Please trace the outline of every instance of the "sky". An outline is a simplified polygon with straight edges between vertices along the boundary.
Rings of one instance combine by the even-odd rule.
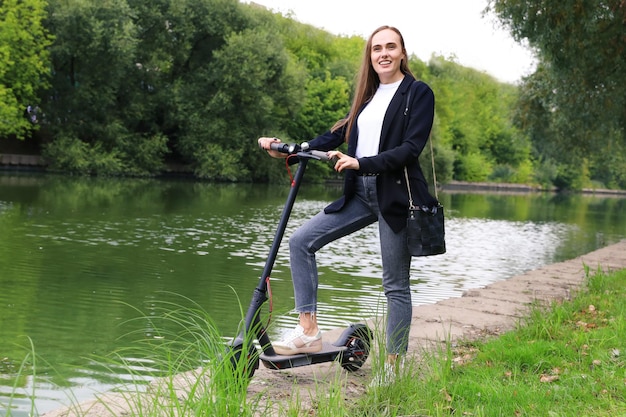
[[[253,2],[264,6],[270,10],[287,15],[303,23],[309,24],[337,35],[357,35],[366,38],[378,27],[384,25],[395,26],[402,32],[408,52],[427,62],[433,53],[455,61],[459,64],[485,72],[504,82],[516,83],[524,76],[533,72],[535,61],[530,49],[515,42],[505,29],[500,28],[496,19],[491,15],[483,17],[482,12],[488,4],[488,0],[283,0],[252,0]],[[249,4],[250,0],[241,0]]]

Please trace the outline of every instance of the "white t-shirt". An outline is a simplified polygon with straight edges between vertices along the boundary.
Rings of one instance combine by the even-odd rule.
[[[381,134],[384,117],[390,102],[402,81],[401,80],[394,83],[388,84],[380,84],[375,94],[365,108],[360,114],[357,121],[358,133],[358,142],[355,157],[358,158],[378,155]]]

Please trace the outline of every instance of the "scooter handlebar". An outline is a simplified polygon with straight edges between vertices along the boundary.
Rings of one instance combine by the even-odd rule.
[[[270,144],[270,149],[273,150],[283,153],[287,154],[291,154],[295,152],[296,148],[298,145],[279,142],[273,142],[271,143]]]
[[[330,161],[331,159],[326,151],[310,150],[307,142],[303,142],[301,145],[295,144],[290,144],[279,142],[270,143],[270,149],[283,153],[291,155],[296,155],[302,157],[324,161]]]

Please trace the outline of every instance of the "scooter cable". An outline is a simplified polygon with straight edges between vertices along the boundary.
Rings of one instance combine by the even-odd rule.
[[[268,294],[269,307],[268,318],[266,327],[268,327],[271,322],[272,318],[273,306],[273,299],[270,282],[270,276],[265,277],[266,282],[266,286]]]
[[[296,157],[296,155],[288,155],[286,159],[285,160],[286,167],[290,180],[291,185],[292,187],[295,185],[294,178],[291,171],[289,161],[290,158]]]

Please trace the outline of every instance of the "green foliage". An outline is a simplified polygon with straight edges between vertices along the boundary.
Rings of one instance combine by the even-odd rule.
[[[284,177],[284,164],[270,160],[254,146],[258,136],[276,136],[288,142],[304,142],[325,131],[348,112],[365,40],[357,36],[337,36],[259,7],[234,0],[50,0],[45,30],[54,35],[54,43],[44,50],[49,53],[52,66],[51,88],[35,96],[45,117],[45,154],[51,168],[100,175],[152,175],[162,171],[167,161],[188,165],[201,178],[223,181],[269,181]],[[429,83],[436,95],[436,114],[432,137],[439,183],[454,179],[526,182],[533,178],[533,155],[559,167],[566,163],[559,158],[560,147],[542,138],[561,129],[544,114],[555,103],[545,94],[537,101],[537,93],[553,87],[551,72],[544,71],[531,80],[537,88],[522,90],[443,57],[433,56],[428,64],[411,55],[409,64],[417,77]],[[589,173],[602,174],[602,182],[618,187],[624,183],[624,175],[605,166],[623,166],[626,162],[621,141],[607,141],[602,156],[588,156]],[[318,181],[335,175],[329,164],[312,164],[307,180]],[[514,114],[514,106],[521,94],[522,109]],[[609,130],[614,137],[620,130],[614,126]]]
[[[54,142],[49,144],[44,148],[43,153],[44,158],[49,161],[52,169],[74,173],[88,173],[90,169],[89,158],[89,148],[87,144],[75,138],[62,136],[57,138]]]
[[[232,160],[235,169],[227,176],[234,180],[248,179],[249,162],[243,157],[254,143],[260,132],[281,129],[281,120],[288,117],[290,113],[296,110],[302,90],[297,71],[289,72],[288,56],[277,42],[276,36],[268,32],[262,33],[247,30],[230,36],[223,48],[213,52],[214,59],[210,64],[197,69],[190,83],[181,86],[177,92],[180,115],[181,134],[177,148],[183,156],[191,160],[203,160],[201,164],[206,165],[205,152],[207,142],[240,157]],[[208,178],[218,178],[207,169],[202,175]],[[211,92],[207,95],[198,95],[197,90]]]
[[[534,178],[535,182],[546,188],[547,188],[553,184],[556,177],[558,168],[554,160],[544,159],[540,159],[535,168],[534,173]]]
[[[40,102],[40,94],[47,86],[50,69],[48,48],[52,38],[50,34],[44,27],[43,22],[46,17],[46,0],[3,0],[0,4],[0,137],[12,136],[23,139],[40,126],[32,122],[25,114],[28,106],[37,107]]]
[[[250,367],[258,367],[258,357],[248,358],[245,352],[256,351],[249,334],[244,338],[241,349],[243,353],[224,344],[225,339],[208,313],[192,300],[180,295],[180,304],[165,302],[156,302],[149,312],[143,312],[134,322],[139,330],[132,333],[137,339],[133,346],[117,352],[112,359],[102,358],[103,365],[117,369],[125,369],[133,378],[126,388],[130,392],[137,392],[144,377],[136,371],[137,366],[134,358],[145,358],[149,360],[158,379],[151,383],[148,395],[125,396],[126,401],[118,405],[128,410],[128,414],[146,416],[165,414],[227,416],[233,415],[252,416],[255,410],[261,410],[264,405],[258,403],[260,398],[248,398],[247,391],[249,380]],[[153,328],[154,338],[145,338],[145,328]],[[182,389],[186,394],[181,396]]]
[[[409,364],[390,386],[369,389],[365,395],[350,403],[348,413],[341,408],[337,415],[423,415],[434,416],[457,415],[492,416],[594,416],[623,415],[626,411],[625,393],[623,385],[624,341],[619,337],[626,329],[624,293],[626,269],[609,274],[599,270],[593,275],[588,276],[588,283],[572,300],[551,303],[550,307],[535,305],[516,329],[496,338],[479,341],[459,341],[453,345],[449,341],[440,349],[420,351],[420,360]]]
[[[513,174],[513,177],[508,181],[510,182],[522,184],[533,184],[534,182],[533,178],[534,170],[535,169],[534,165],[530,160],[526,160],[519,164]]]
[[[194,172],[200,177],[214,180],[233,181],[247,177],[247,172],[238,168],[238,163],[239,159],[236,154],[224,149],[216,144],[209,143],[202,150],[197,153],[196,157],[198,161],[198,165]]]
[[[498,165],[493,168],[492,172],[488,178],[490,181],[499,182],[504,182],[509,183],[514,182],[513,179],[515,175],[515,171],[508,165]]]
[[[343,78],[333,78],[329,72],[326,72],[323,78],[310,78],[306,85],[307,97],[300,112],[296,115],[294,130],[304,139],[310,139],[330,129],[336,121],[346,116],[349,110],[351,94],[351,88],[348,82]]]
[[[477,182],[481,182],[486,181],[489,175],[492,171],[491,165],[489,163],[482,154],[474,152],[469,154],[463,154],[459,155],[455,165],[456,178],[462,181]]]
[[[162,170],[164,166],[163,161],[163,155],[168,154],[167,142],[168,140],[166,136],[160,133],[156,133],[151,136],[137,134],[121,134],[118,136],[117,147],[121,153],[125,168],[125,172],[134,175],[149,175]]]
[[[108,176],[115,175],[148,175],[162,168],[162,155],[166,150],[166,138],[160,134],[150,138],[141,137],[137,135],[125,135],[121,133],[117,136],[119,144],[110,150],[104,149],[104,145],[100,142],[90,144],[75,137],[67,136],[60,136],[54,141],[44,146],[42,154],[50,164],[50,169],[75,174],[95,174]]]
[[[527,175],[517,175],[517,169],[530,165],[530,140],[512,124],[513,105],[517,97],[517,89],[511,85],[500,83],[491,77],[476,70],[462,67],[454,62],[438,56],[433,56],[426,69],[412,61],[412,66],[418,67],[423,79],[431,85],[436,95],[436,117],[433,134],[437,139],[436,144],[439,149],[449,149],[448,155],[452,155],[453,179],[468,181],[483,181],[490,177],[499,179],[503,172],[495,173],[491,171],[492,167],[507,166],[509,171],[507,178],[511,181],[517,181]]]
[[[133,88],[127,84],[128,70],[132,68],[134,51],[137,45],[132,11],[124,0],[115,0],[96,2],[82,0],[67,2],[51,0],[49,25],[56,37],[55,44],[50,48],[54,67],[53,90],[47,102],[42,105],[49,121],[47,127],[55,140],[46,145],[45,155],[53,169],[68,170],[75,173],[92,173],[104,175],[119,175],[125,173],[124,151],[117,146],[133,133],[124,122],[122,103],[128,102],[125,92]],[[64,145],[68,147],[65,153]]]
[[[99,173],[103,175],[120,175],[123,171],[123,167],[116,150],[108,152],[102,149],[100,144],[91,145],[80,140],[78,138],[62,136],[45,147],[43,151],[43,155],[50,163],[50,169],[77,174],[86,174]]]
[[[555,178],[553,182],[556,187],[560,189],[565,189],[582,190],[588,181],[587,174],[589,173],[582,168],[585,160],[577,159],[577,163],[563,163],[558,165]]]
[[[591,178],[613,186],[624,187],[623,176],[624,156],[608,165],[604,165],[605,155],[623,151],[626,144],[626,51],[624,45],[624,17],[626,13],[626,4],[620,0],[546,2],[542,1],[492,0],[489,7],[517,39],[527,41],[536,52],[539,62],[537,71],[525,80],[521,88],[522,93],[518,118],[519,125],[531,135],[537,154],[553,159],[559,164],[571,165],[567,174],[561,176],[560,185],[567,188],[577,188],[581,185],[577,179],[585,174],[573,174],[579,167],[572,164],[583,156],[588,159]]]

